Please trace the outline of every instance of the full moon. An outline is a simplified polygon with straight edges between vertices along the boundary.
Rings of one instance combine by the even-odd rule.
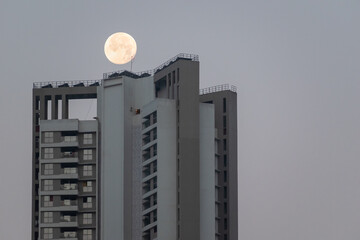
[[[104,50],[105,54],[109,61],[115,64],[123,64],[127,63],[132,60],[135,56],[137,49],[137,47],[136,42],[132,36],[126,33],[122,32],[118,32],[111,35],[106,41],[104,46]]]

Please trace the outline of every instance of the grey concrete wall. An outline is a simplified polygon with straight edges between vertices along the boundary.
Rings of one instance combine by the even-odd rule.
[[[199,89],[199,62],[180,59],[154,74],[154,78],[155,84],[166,76],[168,77],[165,91],[161,90],[161,98],[166,92],[166,98],[172,98],[177,100],[178,120],[179,131],[178,135],[179,147],[178,162],[179,184],[179,203],[180,209],[178,218],[179,228],[178,234],[180,239],[193,240],[200,240],[200,213],[199,176],[199,103],[199,97],[198,93]]]
[[[149,77],[138,79],[134,79],[124,76],[118,78],[104,80],[103,85],[99,87],[98,96],[98,114],[101,130],[101,165],[100,177],[101,197],[100,202],[101,220],[101,239],[111,239],[116,236],[120,239],[132,239],[134,223],[132,220],[133,216],[139,215],[138,210],[133,208],[133,188],[137,183],[133,176],[133,158],[139,158],[133,152],[133,137],[141,139],[141,135],[136,135],[137,129],[141,126],[141,122],[136,120],[141,115],[136,115],[136,109],[141,109],[142,106],[154,99],[154,93],[153,78]]]
[[[220,171],[219,178],[219,183],[220,187],[219,192],[219,231],[220,235],[218,239],[223,240],[226,233],[228,240],[238,240],[238,181],[237,168],[238,164],[237,153],[237,94],[228,90],[201,95],[200,98],[200,102],[212,102],[215,107],[215,125],[218,131],[219,145],[219,153],[220,157],[218,166]],[[226,112],[223,111],[223,99],[226,98]],[[226,132],[224,132],[223,119],[226,115]],[[228,197],[224,199],[224,188],[227,188]],[[226,151],[224,149],[223,140],[226,139],[227,143]],[[228,178],[226,182],[224,180],[224,173],[226,170]],[[227,155],[227,166],[224,165],[224,156]],[[227,229],[224,228],[224,222],[226,218],[228,225]],[[226,203],[228,207],[227,211],[225,214],[224,203]]]
[[[200,134],[200,190],[199,188],[200,196],[200,240],[215,240],[215,118],[214,120],[215,113],[214,106],[210,104],[206,104],[200,103],[199,113],[200,126],[199,130]]]

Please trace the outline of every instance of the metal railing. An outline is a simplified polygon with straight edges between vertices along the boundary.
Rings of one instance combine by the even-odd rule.
[[[211,86],[213,87],[204,88],[199,90],[199,94],[202,95],[212,93],[223,91],[229,90],[236,93],[237,91],[236,87],[232,85],[226,84],[221,84],[223,85]]]
[[[180,59],[184,59],[194,61],[199,61],[199,56],[194,54],[191,54],[181,53],[170,59],[164,63],[157,67],[153,70],[154,72],[155,73],[159,71],[165,67],[176,61]]]
[[[103,74],[103,79],[106,79],[119,76],[122,75],[126,75],[123,73],[127,72],[128,74],[132,74],[138,77],[150,76],[171,64],[176,61],[180,59],[184,59],[194,61],[199,61],[199,56],[194,54],[181,53],[179,54],[157,67],[152,70],[150,70],[139,72],[133,72],[126,70],[115,71],[106,73]]]
[[[55,81],[41,82],[37,82],[33,83],[33,88],[52,88],[71,87],[81,87],[98,86],[102,84],[102,80],[77,80],[73,81]]]

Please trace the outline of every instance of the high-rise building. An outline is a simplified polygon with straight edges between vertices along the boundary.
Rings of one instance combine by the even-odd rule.
[[[59,82],[34,83],[33,94],[33,158],[32,239],[110,240],[114,239],[127,240],[172,240],[184,239],[188,240],[237,239],[237,140],[236,117],[236,90],[225,85],[201,90],[199,96],[199,61],[196,55],[180,54],[153,70],[139,73],[124,71],[105,74],[103,79],[99,81]],[[97,98],[97,117],[91,120],[69,119],[69,106],[72,99],[88,99]]]

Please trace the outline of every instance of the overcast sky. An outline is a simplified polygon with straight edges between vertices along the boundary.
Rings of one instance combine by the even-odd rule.
[[[293,0],[165,1],[75,0],[28,1],[0,0],[0,121],[1,125],[0,148],[1,152],[0,183],[0,240],[30,240],[31,221],[31,117],[32,83],[38,81],[84,80],[101,79],[103,73],[130,67],[113,65],[104,57],[103,46],[106,38],[114,32],[122,31],[131,34],[138,43],[138,51],[133,66],[135,72],[154,68],[180,52],[200,54],[201,88],[226,83],[238,86],[239,170],[239,240],[360,240],[360,25],[360,0]]]

